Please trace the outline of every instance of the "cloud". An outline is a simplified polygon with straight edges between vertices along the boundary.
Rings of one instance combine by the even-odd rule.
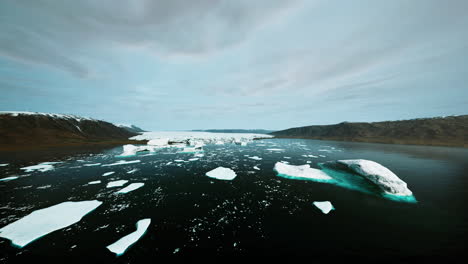
[[[63,1],[41,0],[34,1],[14,0],[8,0],[0,2],[0,17],[2,17],[0,43],[0,55],[27,62],[52,66],[72,73],[78,77],[87,77],[91,71],[82,61],[91,58],[95,58],[111,49],[117,49],[122,47],[144,49],[161,56],[195,56],[209,54],[240,43],[256,29],[271,20],[277,19],[279,15],[295,5],[297,1],[268,0],[262,1],[197,0],[199,1],[168,0],[115,1],[111,0],[95,1],[89,0],[79,1],[67,0]]]

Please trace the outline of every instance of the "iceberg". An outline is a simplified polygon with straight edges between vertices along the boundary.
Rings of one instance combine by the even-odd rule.
[[[136,225],[137,229],[136,231],[125,236],[120,239],[114,243],[106,247],[109,249],[109,250],[119,256],[125,253],[125,252],[128,248],[139,240],[145,233],[151,222],[151,219],[147,218],[148,219],[143,219],[138,221]]]
[[[400,178],[387,168],[376,162],[368,160],[358,159],[353,160],[339,160],[335,162],[338,164],[343,165],[347,168],[355,173],[362,176],[375,184],[385,192],[393,195],[404,196],[411,196],[412,192],[408,188],[406,182],[402,181]]]
[[[130,144],[128,144],[123,146],[123,152],[119,155],[116,156],[119,157],[129,157],[137,155],[138,153],[151,152],[155,152],[157,147],[155,146],[148,145],[146,146],[137,146]]]
[[[51,164],[47,162],[43,162],[45,163],[36,164],[38,165],[29,166],[21,168],[20,169],[25,171],[26,172],[30,172],[37,171],[44,172],[49,171],[54,169],[54,166]]]
[[[114,171],[110,171],[112,172],[107,172],[102,175],[103,176],[107,176],[111,175],[115,173]]]
[[[21,248],[33,241],[52,232],[69,226],[80,221],[84,216],[92,211],[102,204],[102,202],[95,200],[89,201],[80,201],[76,202],[70,201],[65,202],[49,207],[37,210],[26,216],[0,229],[0,237],[6,238],[11,240],[12,244]]]
[[[169,139],[167,138],[158,138],[156,139],[152,139],[147,142],[147,145],[160,146],[164,146],[169,145]]]
[[[106,188],[120,187],[127,183],[129,181],[127,180],[119,180],[115,181],[112,181],[107,184]]]
[[[328,214],[330,211],[335,209],[331,203],[330,201],[316,201],[312,203],[325,214]]]
[[[312,180],[321,181],[332,181],[332,178],[324,172],[318,169],[312,168],[308,164],[304,165],[292,165],[286,164],[282,162],[277,162],[274,167],[274,171],[278,172],[278,176],[287,178]]]
[[[89,185],[98,184],[100,184],[102,182],[99,180],[95,181],[88,182]]]
[[[11,177],[1,178],[0,181],[8,181],[13,180],[18,178],[18,176],[9,176]]]
[[[206,173],[206,176],[213,178],[215,178],[221,180],[232,180],[237,176],[235,172],[231,169],[229,168],[219,167],[217,168],[212,170]]]
[[[143,184],[145,183],[133,183],[124,188],[116,192],[116,194],[122,194],[130,192],[135,190],[145,185]]]
[[[5,164],[0,164],[0,167],[4,167],[9,165],[9,163],[3,163]]]
[[[120,165],[131,164],[138,163],[141,161],[139,160],[134,160],[130,161],[120,160],[120,161],[110,164],[106,164],[102,165],[102,167],[113,166]]]

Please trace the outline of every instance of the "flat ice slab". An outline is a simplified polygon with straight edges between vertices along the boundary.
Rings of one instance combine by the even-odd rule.
[[[145,233],[151,222],[151,219],[147,218],[148,219],[143,219],[138,221],[136,225],[137,229],[136,231],[125,236],[120,239],[114,243],[106,247],[109,249],[109,250],[119,256],[125,253],[125,252],[128,248],[139,240]]]
[[[332,202],[326,201],[316,201],[312,203],[325,214],[328,214],[330,211],[335,209],[331,203]]]
[[[387,168],[378,163],[373,161],[360,159],[354,160],[338,160],[337,163],[347,166],[349,169],[373,182],[375,184],[379,186],[382,190],[386,192],[394,195],[405,196],[411,196],[412,192],[408,188],[406,182],[402,181],[400,178]]]
[[[102,175],[103,176],[107,176],[111,175],[115,173],[114,171],[110,171],[112,172],[107,172]]]
[[[278,174],[278,176],[284,176],[292,178],[304,179],[325,180],[332,180],[332,178],[324,172],[318,169],[312,168],[308,164],[304,165],[290,165],[283,162],[277,162],[274,167],[274,169]]]
[[[232,180],[237,176],[235,172],[231,169],[229,168],[219,167],[206,173],[206,176],[213,178],[215,178],[221,180]]]
[[[19,169],[26,171],[24,172],[30,172],[37,171],[44,172],[49,171],[54,169],[54,167],[53,165],[46,162],[45,163],[41,163],[36,165],[24,167]]]
[[[257,160],[261,160],[263,159],[257,156],[251,156],[253,157],[249,157],[249,159]]]
[[[70,201],[65,202],[49,207],[37,210],[26,216],[0,229],[0,237],[6,238],[11,240],[13,245],[20,247],[23,247],[35,240],[54,231],[64,228],[80,221],[84,216],[92,211],[102,204],[102,202],[95,200],[89,201],[80,201],[76,202]]]
[[[120,165],[131,164],[138,163],[141,161],[139,160],[134,160],[130,161],[120,160],[120,161],[110,164],[106,164],[102,165],[102,167],[113,166]]]
[[[112,181],[107,184],[106,188],[120,187],[127,183],[129,181],[127,180],[119,180],[115,181]]]
[[[135,190],[145,185],[143,184],[145,183],[133,183],[124,188],[116,192],[116,194],[124,194]]]
[[[18,178],[18,176],[9,176],[11,177],[1,178],[0,181],[7,181],[14,180]]]
[[[10,164],[8,163],[3,163],[5,164],[0,164],[0,167],[8,166]]]
[[[95,181],[88,182],[89,185],[98,184],[100,184],[102,182],[99,180]]]

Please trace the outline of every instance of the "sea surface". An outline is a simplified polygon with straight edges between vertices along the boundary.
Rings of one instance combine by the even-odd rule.
[[[0,182],[0,228],[5,226],[37,210],[67,201],[99,200],[104,203],[75,224],[48,234],[21,248],[13,246],[9,240],[0,237],[0,261],[7,263],[43,257],[66,260],[89,259],[120,263],[137,263],[147,259],[155,260],[169,256],[195,257],[263,255],[268,256],[308,256],[310,260],[360,259],[373,261],[426,260],[461,260],[467,257],[468,224],[468,149],[291,139],[265,139],[252,141],[246,146],[231,144],[205,146],[202,153],[183,153],[177,148],[161,149],[154,153],[143,153],[130,157],[119,157],[122,147],[76,154],[55,152],[19,153],[0,153],[0,164],[9,163],[0,168],[0,178],[19,176],[13,180]],[[293,165],[309,164],[314,168],[320,168],[319,163],[342,159],[366,159],[375,161],[388,168],[405,181],[417,202],[395,201],[376,194],[331,184],[279,177],[273,169],[276,162],[285,161]],[[105,247],[135,230],[136,221],[151,217],[151,223],[144,236],[119,257]],[[236,171],[237,177],[230,181],[208,178],[205,173],[220,166]],[[53,165],[53,170],[28,172],[19,169],[41,162],[62,162]],[[335,209],[326,215],[313,205],[313,201],[330,201]],[[125,194],[114,193],[131,183],[144,183],[143,187]],[[118,180],[129,180],[123,187],[106,188],[106,183]],[[139,163],[111,166],[101,166],[119,161],[141,160]],[[108,176],[101,176],[110,171],[116,172]],[[87,184],[99,180],[101,184]],[[253,155],[262,159],[250,159]]]

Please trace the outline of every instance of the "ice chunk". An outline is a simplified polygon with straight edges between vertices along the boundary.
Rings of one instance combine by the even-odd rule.
[[[102,167],[113,166],[120,165],[131,164],[138,163],[141,161],[139,160],[135,160],[129,161],[121,160],[115,163],[110,164],[106,164],[102,165]]]
[[[102,164],[100,163],[94,163],[92,164],[85,164],[82,166],[88,166],[86,167],[94,166],[98,166]]]
[[[316,201],[312,203],[324,213],[324,214],[328,214],[330,211],[335,209],[331,203],[330,201]]]
[[[164,146],[169,144],[169,139],[167,138],[160,138],[156,139],[153,139],[149,140],[147,144],[149,145],[160,146]]]
[[[128,157],[136,155],[139,153],[146,152],[155,152],[157,147],[148,145],[144,146],[137,146],[129,144],[123,146],[123,152],[119,155],[116,157]]]
[[[111,172],[107,172],[102,175],[103,176],[107,176],[111,175],[115,173],[114,171],[109,171]]]
[[[196,161],[200,158],[189,158],[191,159],[187,159],[190,161]]]
[[[237,176],[235,172],[231,169],[229,168],[219,167],[206,173],[206,176],[222,180],[232,180]]]
[[[257,160],[261,160],[263,159],[257,156],[253,156],[248,158],[251,158],[249,159]]]
[[[46,163],[39,163],[41,164],[30,166],[29,166],[21,168],[20,169],[25,171],[26,172],[30,172],[37,171],[44,172],[49,171],[54,169],[54,167],[52,164]]]
[[[102,182],[99,180],[95,181],[92,181],[87,183],[91,185],[94,184],[99,184]]]
[[[116,181],[112,181],[107,184],[106,188],[119,187],[120,187],[127,183],[129,181],[127,180],[118,180]]]
[[[265,150],[276,152],[280,152],[284,151],[284,149],[270,148],[271,149],[267,149]]]
[[[257,166],[252,167],[256,170],[260,170],[261,169]]]
[[[5,164],[0,164],[0,167],[4,167],[9,165],[9,163],[3,163]]]
[[[366,178],[378,186],[384,191],[391,194],[395,195],[406,196],[411,196],[412,192],[408,189],[407,184],[391,171],[387,168],[376,162],[368,160],[358,159],[353,160],[338,160],[337,163],[344,165],[356,173]]]
[[[137,189],[145,185],[143,184],[145,183],[133,183],[124,188],[116,192],[116,194],[118,194],[127,193]]]
[[[54,231],[64,228],[80,221],[84,216],[92,211],[102,204],[102,202],[95,200],[89,201],[80,201],[76,202],[70,201],[65,202],[49,207],[37,210],[22,218],[0,229],[0,237],[6,238],[11,240],[13,245],[20,247],[23,247],[35,240]]]
[[[11,177],[1,178],[0,181],[8,181],[13,180],[18,178],[18,176],[9,176]]]
[[[288,178],[307,179],[322,180],[326,181],[328,180],[332,180],[332,178],[324,172],[318,169],[312,168],[308,164],[304,165],[292,165],[286,164],[282,162],[277,162],[274,167],[274,169],[278,174],[280,176]]]
[[[174,160],[174,162],[184,162],[184,160],[176,159],[178,160]]]
[[[145,233],[151,222],[151,219],[147,218],[148,219],[143,219],[138,221],[136,225],[137,229],[136,231],[125,236],[120,239],[114,243],[106,247],[110,250],[110,251],[114,253],[118,256],[124,254],[127,249],[141,238]]]
[[[139,170],[140,169],[133,169],[129,171],[127,171],[127,174],[131,174]]]

